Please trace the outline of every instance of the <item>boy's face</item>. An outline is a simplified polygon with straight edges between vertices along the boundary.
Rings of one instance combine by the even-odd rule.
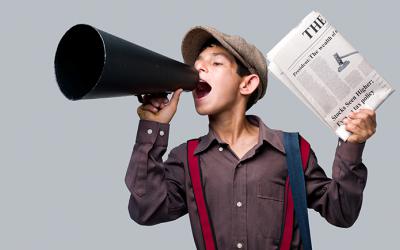
[[[192,91],[196,110],[200,115],[211,115],[220,113],[226,110],[229,110],[237,106],[240,95],[239,86],[243,79],[237,74],[237,65],[233,56],[223,47],[213,45],[203,50],[196,59],[194,66],[199,73],[200,81],[196,89]]]

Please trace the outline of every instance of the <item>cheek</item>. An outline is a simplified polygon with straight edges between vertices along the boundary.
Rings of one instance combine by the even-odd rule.
[[[238,83],[233,80],[235,79],[229,78],[225,78],[221,85],[217,86],[219,87],[218,90],[220,96],[225,98],[226,99],[233,99],[237,97],[239,91],[238,84]]]
[[[235,74],[235,73],[225,69],[226,70],[221,69],[221,70],[215,72],[215,76],[214,78],[216,87],[224,92],[226,92],[231,95],[232,93],[236,93],[238,90],[239,81]]]

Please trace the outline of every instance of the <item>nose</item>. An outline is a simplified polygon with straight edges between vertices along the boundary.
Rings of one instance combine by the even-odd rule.
[[[197,60],[195,63],[195,68],[199,73],[202,72],[208,72],[208,70],[205,62],[201,60]]]

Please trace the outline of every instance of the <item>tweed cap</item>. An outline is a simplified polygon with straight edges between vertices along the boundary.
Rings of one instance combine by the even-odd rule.
[[[265,95],[268,81],[267,70],[267,63],[265,57],[254,45],[249,43],[242,37],[235,35],[229,35],[221,32],[212,27],[206,26],[195,26],[186,33],[182,41],[181,50],[184,61],[186,64],[193,65],[200,52],[200,50],[206,41],[211,38],[214,38],[237,59],[253,74],[257,74],[261,80],[257,90],[258,93],[252,105],[254,104]]]

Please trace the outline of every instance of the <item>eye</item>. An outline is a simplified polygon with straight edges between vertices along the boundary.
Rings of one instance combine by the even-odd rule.
[[[213,62],[213,65],[218,66],[223,64],[219,62]]]

